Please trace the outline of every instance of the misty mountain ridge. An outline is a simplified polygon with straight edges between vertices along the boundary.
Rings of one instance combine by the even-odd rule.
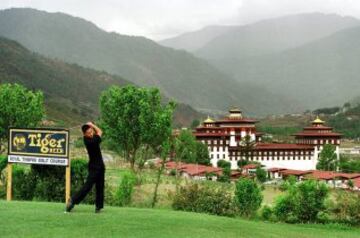
[[[237,27],[215,37],[194,53],[208,61],[215,66],[240,82],[254,83],[276,94],[280,93],[286,97],[292,97],[298,99],[301,106],[308,109],[342,104],[359,94],[356,89],[360,86],[356,76],[360,73],[356,64],[360,56],[358,51],[359,47],[357,42],[360,36],[358,32],[360,21],[352,17],[344,17],[334,14],[311,13],[295,15],[265,20],[252,24]],[[172,39],[176,42],[176,38]]]
[[[279,94],[275,94],[251,83],[239,83],[204,60],[198,58],[189,53],[165,47],[143,37],[135,37],[106,32],[85,20],[61,13],[49,13],[32,9],[11,9],[0,11],[0,35],[18,41],[26,47],[45,56],[55,58],[69,62],[119,75],[140,86],[156,86],[168,97],[187,104],[204,111],[226,111],[230,106],[235,105],[241,106],[246,113],[260,115],[276,113],[299,109],[290,107],[294,101],[290,98],[284,98]]]
[[[98,105],[101,92],[113,85],[122,86],[132,84],[128,81],[118,76],[95,70],[86,68],[73,64],[68,64],[58,60],[47,58],[32,52],[25,48],[15,41],[0,37],[0,83],[17,83],[33,90],[40,90],[44,93],[47,112],[47,116],[51,119],[62,121],[68,125],[72,125],[75,123],[80,123],[90,119],[96,119],[99,115],[99,110]],[[191,124],[192,120],[205,117],[205,115],[198,112],[189,106],[184,104],[178,103],[174,115],[174,124],[178,126],[187,126]],[[169,100],[162,98],[166,101]]]

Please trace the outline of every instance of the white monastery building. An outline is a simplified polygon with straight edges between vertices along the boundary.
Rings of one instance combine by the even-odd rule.
[[[225,160],[231,162],[231,169],[237,169],[239,160],[247,160],[261,163],[266,169],[273,168],[278,168],[302,170],[315,170],[321,150],[325,144],[331,144],[335,146],[337,155],[339,158],[339,150],[341,134],[333,132],[333,128],[325,126],[325,122],[317,118],[313,121],[311,126],[304,128],[302,132],[295,134],[296,143],[291,144],[277,143],[263,143],[261,138],[264,133],[256,132],[256,120],[243,118],[242,113],[239,109],[231,109],[228,116],[223,119],[215,121],[209,118],[206,119],[201,126],[197,127],[194,133],[197,139],[208,146],[209,153],[212,165],[216,168],[218,160]]]

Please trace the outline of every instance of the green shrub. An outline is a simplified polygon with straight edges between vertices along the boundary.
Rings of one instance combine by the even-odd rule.
[[[272,208],[266,205],[261,209],[261,213],[260,214],[262,219],[264,220],[268,220],[268,221],[272,220],[273,215],[273,211]]]
[[[64,202],[65,184],[65,167],[59,166],[35,165],[31,165],[30,168],[24,165],[14,164],[13,167],[13,182],[12,186],[13,190],[13,198],[16,200],[31,200]],[[88,173],[87,160],[81,159],[73,159],[71,162],[71,189],[72,193],[77,192],[84,184]],[[5,194],[6,179],[3,175],[2,180],[3,187],[2,185],[0,189],[0,196],[4,198]],[[84,203],[94,203],[94,193],[93,191],[85,198]]]
[[[8,159],[7,156],[0,155],[0,173],[6,168]]]
[[[134,190],[134,187],[136,183],[136,178],[134,174],[132,172],[128,171],[124,173],[123,173],[121,181],[119,186],[116,192],[115,197],[115,205],[122,206],[126,206],[130,204],[131,202],[132,195]]]
[[[279,197],[276,202],[274,209],[275,214],[279,220],[291,223],[298,222],[313,222],[317,221],[318,216],[319,212],[324,212],[326,209],[325,204],[325,200],[328,195],[328,189],[325,184],[317,181],[312,180],[308,180],[297,184],[289,185],[287,189],[287,193]]]
[[[231,194],[224,188],[218,188],[212,187],[208,185],[200,185],[196,183],[185,186],[182,186],[175,195],[173,201],[172,205],[173,209],[193,212],[204,213],[223,216],[233,216],[234,212],[233,199]]]
[[[171,169],[169,175],[174,176],[176,176],[176,169]]]
[[[355,193],[347,191],[338,191],[336,195],[335,201],[333,205],[330,207],[330,211],[334,214],[336,221],[352,225],[360,225],[360,194]]]
[[[260,187],[258,186],[256,182],[250,179],[246,178],[242,178],[237,181],[236,185],[235,194],[235,199],[240,215],[249,217],[254,215],[259,208],[260,208],[263,198]]]
[[[231,168],[231,163],[229,161],[223,160],[222,159],[217,162],[217,167],[222,168]]]
[[[266,182],[267,178],[267,172],[263,169],[261,167],[257,167],[256,170],[256,174],[255,172],[257,180],[262,183]]]
[[[218,177],[218,181],[221,182],[230,183],[231,172],[230,167],[226,167],[228,166],[224,167],[222,171],[222,175]]]

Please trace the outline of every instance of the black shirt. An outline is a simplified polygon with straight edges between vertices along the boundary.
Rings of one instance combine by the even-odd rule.
[[[105,168],[101,152],[100,145],[101,141],[101,137],[97,135],[94,135],[93,138],[84,137],[84,143],[86,147],[89,157],[89,169],[103,169]]]

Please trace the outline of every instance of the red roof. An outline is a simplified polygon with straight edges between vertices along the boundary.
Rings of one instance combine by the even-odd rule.
[[[311,174],[307,175],[306,177],[322,180],[329,180],[339,178],[347,179],[351,179],[360,177],[360,174],[358,173],[340,173],[332,171],[327,171],[313,170]]]
[[[338,173],[338,177],[346,178],[347,179],[351,179],[358,178],[360,177],[360,173]]]
[[[338,177],[338,174],[336,172],[330,171],[323,171],[315,170],[311,172],[311,174],[306,175],[307,178],[311,178],[319,180],[330,180],[334,179]]]
[[[224,119],[216,121],[215,124],[226,123],[254,123],[258,122],[257,120],[244,118],[233,118],[235,119],[228,118],[224,118]]]
[[[249,164],[245,165],[241,168],[244,169],[255,169],[261,166],[262,165],[256,164]]]
[[[359,188],[360,188],[360,177],[358,178],[352,179],[354,186],[354,187]]]
[[[314,147],[310,145],[291,144],[270,143],[259,143],[254,147],[258,150],[285,150],[289,149],[296,150],[305,150],[303,149],[309,150],[313,150]]]
[[[216,168],[211,166],[207,166],[194,164],[183,164],[182,168],[179,170],[186,173],[190,175],[191,176],[201,175],[205,175],[207,173],[214,173],[218,174],[222,172],[222,169],[220,168]]]
[[[302,129],[307,130],[330,130],[334,129],[332,127],[324,126],[319,126],[313,127],[315,126],[311,126],[309,127],[305,127]]]
[[[230,136],[230,134],[222,133],[212,133],[208,132],[210,133],[205,133],[195,132],[194,135],[199,137],[203,136],[208,137],[213,137],[226,136]]]
[[[266,171],[271,172],[279,172],[287,169],[283,168],[271,168]]]
[[[299,176],[307,174],[312,173],[312,171],[307,171],[297,170],[287,169],[285,170],[279,171],[280,174],[281,172],[281,174],[286,176],[291,175]]]
[[[166,162],[165,167],[167,169],[176,169],[176,162],[174,161],[168,161],[170,162]],[[178,166],[177,169],[179,169],[184,168],[186,164],[181,162],[178,162]]]
[[[309,132],[303,131],[305,132],[302,132],[294,134],[294,136],[300,136],[317,137],[340,137],[343,135],[339,133],[329,132],[325,133],[315,132]]]

